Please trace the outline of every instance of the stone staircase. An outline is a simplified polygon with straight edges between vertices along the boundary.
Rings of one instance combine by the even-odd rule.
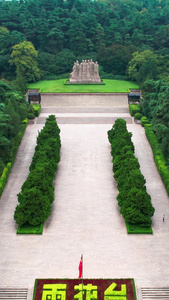
[[[122,118],[127,121],[125,122],[128,124],[132,124],[133,122],[132,118],[129,113],[128,108],[129,107],[103,107],[105,108],[99,107],[74,107],[76,108],[68,107],[42,107],[40,116],[34,120],[29,120],[29,124],[35,124],[33,123],[40,124],[45,124],[46,119],[49,114],[55,114],[57,121],[58,124],[114,124],[117,118]]]
[[[158,287],[156,288],[141,288],[142,294],[142,300],[165,300],[169,299],[169,287]]]
[[[0,288],[0,300],[10,300],[14,299],[15,300],[27,300],[28,289],[24,288]]]

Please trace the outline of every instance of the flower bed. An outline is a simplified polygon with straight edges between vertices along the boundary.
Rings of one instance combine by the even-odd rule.
[[[54,300],[54,299],[69,300],[77,299],[82,300],[82,287],[83,289],[83,300],[91,300],[89,299],[98,300],[111,300],[115,299],[132,300],[136,300],[136,296],[135,289],[134,279],[83,279],[83,288],[82,285],[82,279],[36,279],[35,282],[33,300],[45,300],[49,299]]]

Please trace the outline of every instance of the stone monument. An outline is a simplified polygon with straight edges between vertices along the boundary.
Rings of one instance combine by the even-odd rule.
[[[82,60],[82,61],[79,65],[79,63],[77,60],[74,64],[72,72],[70,74],[70,78],[68,82],[69,83],[101,83],[101,80],[99,74],[99,66],[97,62],[93,62],[92,59],[90,60]]]

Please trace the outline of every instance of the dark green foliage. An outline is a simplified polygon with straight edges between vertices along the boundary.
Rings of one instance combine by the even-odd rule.
[[[6,163],[8,164],[4,167],[3,172],[0,178],[0,197],[2,193],[8,179],[8,176],[10,172],[12,167],[12,163]]]
[[[40,166],[44,165],[46,170],[46,172],[50,177],[54,177],[55,171],[57,168],[57,163],[59,154],[52,153],[56,155],[51,156],[49,152],[48,153],[49,147],[47,150],[47,147],[43,147],[43,149],[35,149],[35,153],[33,157],[32,162],[30,166],[30,171],[35,170],[33,169],[37,167],[36,166],[40,167]],[[56,152],[57,150],[56,148],[51,149],[50,147],[51,153],[55,151],[52,149],[55,149]]]
[[[12,145],[10,151],[9,157],[9,161],[13,163],[12,164],[14,163],[15,157],[20,143],[24,134],[27,124],[27,121],[25,124],[21,124],[21,127],[19,133],[14,137],[12,141]]]
[[[123,160],[119,166],[118,170],[114,173],[114,177],[118,182],[118,177],[120,176],[122,172],[127,176],[129,175],[127,174],[133,170],[137,170],[140,166],[137,158],[133,156],[133,158]],[[121,157],[120,153],[119,156],[120,157]],[[114,160],[113,163],[114,165]]]
[[[153,216],[154,210],[151,201],[150,195],[146,191],[145,182],[146,182],[144,177],[140,171],[140,166],[138,160],[134,155],[134,148],[133,144],[131,140],[131,134],[128,133],[125,120],[118,119],[110,131],[108,131],[108,137],[111,144],[111,153],[113,157],[113,165],[114,177],[117,181],[117,186],[119,190],[119,193],[117,197],[118,203],[120,207],[120,211],[124,218],[127,223],[134,224],[140,224],[147,227],[151,225],[151,217]]]
[[[147,61],[142,64],[139,70],[138,77],[138,82],[141,87],[142,85],[143,84],[145,80],[149,79],[158,80],[159,76],[158,76],[159,71],[158,70],[156,61],[153,59],[151,59]]]
[[[155,116],[155,112],[160,108],[163,106],[163,100],[165,103],[165,99],[169,98],[168,97],[167,93],[168,87],[162,80],[155,81],[151,80],[148,80],[144,82],[142,89],[143,94],[143,98],[141,99],[142,109],[145,116],[151,121]]]
[[[9,176],[10,171],[15,160],[16,155],[19,145],[21,141],[27,125],[27,123],[23,124],[21,124],[21,127],[19,133],[14,137],[12,141],[12,145],[9,152],[7,153],[5,152],[6,155],[8,155],[8,158],[10,162],[5,165],[1,159],[1,168],[2,174],[0,174],[0,197],[2,193],[6,183],[8,179],[8,174]],[[3,170],[2,171],[3,166],[5,166]]]
[[[41,109],[41,105],[39,104],[34,104],[33,107],[35,116],[38,117],[40,115]]]
[[[77,58],[76,57],[72,51],[68,49],[63,49],[63,50],[56,54],[56,50],[54,50],[54,54],[49,53],[45,52],[40,52],[39,54],[38,61],[40,69],[43,70],[43,79],[48,79],[48,80],[57,78],[56,77],[56,75],[59,75],[59,78],[61,78],[61,74],[64,74],[68,72],[68,75],[72,70],[73,65]],[[65,78],[65,77],[66,76],[62,77]]]
[[[130,147],[133,152],[134,150],[134,146],[131,140],[132,135],[131,133],[127,131],[126,125],[126,121],[123,119],[117,119],[111,130],[108,131],[108,138],[111,144],[111,153],[113,157],[114,158],[121,153],[122,150],[126,145]]]
[[[37,187],[33,187],[33,188],[26,189],[22,192],[22,196],[20,196],[20,204],[16,207],[14,215],[15,220],[18,225],[22,225],[26,223],[28,223],[32,225],[37,225],[46,221],[49,216],[51,212],[51,204],[48,198],[48,195],[43,194]]]
[[[117,143],[121,144],[122,143],[125,138],[126,142],[121,149],[120,154],[121,152],[123,156],[124,154],[130,150],[130,148],[134,148],[131,141],[132,134],[127,131],[126,121],[124,119],[120,119],[120,118],[116,120],[114,125],[113,125],[111,130],[108,131],[108,138],[111,145],[111,150],[113,146],[113,148],[114,149],[110,151],[116,153],[115,147],[114,145]],[[123,150],[124,146],[126,148]],[[122,141],[118,141],[121,140],[123,140]],[[119,150],[120,149],[116,150],[119,151]]]
[[[121,192],[125,194],[125,200],[122,205],[120,211],[124,218],[126,222],[132,223],[135,224],[140,224],[146,226],[150,226],[151,224],[151,218],[153,215],[155,210],[152,205],[150,195],[144,190],[146,189],[138,189],[134,187],[127,192]],[[120,195],[119,196],[120,199]]]
[[[130,146],[125,146],[122,148],[121,155],[119,155],[114,159],[113,160],[113,171],[114,173],[119,169],[122,167],[123,167],[123,161],[127,161],[126,162],[133,158],[133,150],[132,152]]]
[[[132,46],[127,46],[115,44],[114,44],[109,47],[105,47],[103,51],[98,54],[98,58],[100,63],[104,66],[104,70],[105,72],[110,74],[111,73],[118,75],[124,75],[128,66],[128,64],[132,57],[132,54],[135,50],[136,52],[136,47]]]
[[[16,74],[16,78],[14,82],[14,84],[15,88],[23,94],[25,94],[27,91],[27,84],[25,78],[24,78],[19,70],[20,69],[17,69]]]
[[[32,113],[28,113],[28,119],[34,119],[35,117],[36,116]]]
[[[0,158],[0,177],[2,175],[4,167],[4,164],[2,160]]]
[[[26,180],[22,186],[21,191],[18,195],[18,200],[19,204],[16,208],[14,215],[14,219],[18,225],[22,226],[23,224],[38,225],[45,222],[49,216],[51,212],[51,204],[54,200],[54,192],[53,181],[57,168],[58,163],[60,160],[60,149],[61,143],[59,134],[60,130],[56,122],[56,119],[54,115],[50,115],[47,120],[44,127],[39,134],[37,140],[37,144],[30,168],[30,172]]]
[[[18,196],[18,202],[21,203],[23,198],[22,191],[24,191],[26,189],[30,189],[34,187],[35,185],[44,195],[48,196],[50,202],[52,203],[54,200],[54,189],[50,174],[49,175],[46,171],[44,174],[44,168],[41,164],[39,167],[39,165],[31,172],[30,172],[27,178],[27,179],[22,186],[20,195],[19,193]]]
[[[142,106],[144,115],[145,115],[152,124],[152,126],[154,133],[155,133],[159,143],[160,147],[167,162],[169,161],[169,106],[169,88],[167,84],[161,80],[157,81],[149,80],[144,82],[143,89],[143,93]],[[142,118],[143,127],[145,123]]]
[[[136,189],[143,188],[145,185],[146,181],[144,177],[141,173],[140,169],[137,169],[129,171],[127,175],[124,173],[122,171],[118,178],[118,184],[117,184],[119,192],[121,190],[129,191],[127,190],[129,190],[131,186],[138,188]]]
[[[5,165],[12,160],[10,160],[11,154],[11,150],[16,142],[17,137],[20,131],[22,131],[22,120],[26,118],[27,114],[27,109],[28,105],[26,101],[25,102],[25,97],[21,93],[16,91],[13,87],[4,81],[0,81],[0,155],[1,159]]]
[[[147,124],[149,124],[149,119],[148,121],[147,117],[143,116],[142,118],[141,116],[141,124],[143,127]]]
[[[130,62],[133,52],[149,50],[160,55],[156,60],[151,55],[147,60],[143,59],[138,65],[137,78],[141,84],[147,79],[155,79],[162,74],[168,78],[168,46],[169,42],[168,35],[169,22],[168,13],[168,5],[166,1],[157,2],[133,1],[127,2],[122,0],[102,1],[80,0],[76,1],[70,0],[65,1],[61,0],[47,0],[32,1],[0,1],[0,75],[10,78],[15,76],[15,68],[9,64],[12,47],[19,44],[31,42],[39,53],[38,62],[44,78],[50,78],[53,76],[70,72],[74,62],[81,55],[90,59],[95,56],[104,71],[111,75],[120,76],[127,76],[128,63]],[[20,90],[25,90],[25,84],[22,77],[18,76],[16,82]],[[21,74],[25,66],[22,63]],[[28,67],[28,71],[25,75],[30,71]]]
[[[41,105],[39,104],[35,104],[31,103],[27,109],[27,115],[25,115],[29,118],[27,119],[34,119],[34,118],[39,116],[41,109]]]
[[[136,113],[134,116],[134,120],[141,120],[142,116],[142,114],[140,113]]]
[[[125,145],[128,144],[131,148],[132,151],[134,151],[134,147],[131,141],[131,134],[129,133],[123,133],[122,135],[117,136],[114,138],[114,142],[112,144],[111,153],[114,158],[121,153],[122,150]],[[120,137],[121,136],[121,139]]]
[[[21,117],[21,120],[23,120],[27,118],[29,108],[29,104],[26,102],[27,103],[20,104],[19,109],[19,113]]]
[[[152,149],[155,162],[159,173],[167,191],[167,192],[169,196],[169,169],[167,165],[161,149],[159,148],[159,144],[157,138],[154,133],[152,129],[152,126],[145,125],[145,132],[148,140],[150,144]]]

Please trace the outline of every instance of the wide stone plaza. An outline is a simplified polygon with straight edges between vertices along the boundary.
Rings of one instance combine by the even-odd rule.
[[[79,261],[82,253],[84,258],[84,278],[134,278],[138,300],[147,299],[143,295],[144,288],[159,289],[169,288],[169,199],[154,162],[151,149],[144,133],[144,128],[134,122],[128,111],[127,95],[111,95],[42,95],[42,110],[40,115],[33,124],[28,125],[17,154],[15,162],[0,201],[1,224],[0,229],[1,244],[0,249],[0,265],[1,275],[0,290],[12,288],[17,289],[29,289],[25,299],[32,300],[34,283],[36,278],[77,278]],[[28,174],[31,161],[36,143],[38,132],[43,128],[46,117],[50,114],[55,114],[61,131],[61,159],[55,180],[55,197],[52,214],[45,224],[42,235],[16,235],[17,227],[13,219],[13,215],[17,202],[17,195]],[[139,160],[142,172],[146,179],[148,192],[151,196],[155,212],[152,221],[153,235],[128,235],[124,220],[120,214],[116,197],[118,193],[112,170],[112,162],[109,142],[107,138],[107,132],[117,118],[124,118],[127,123],[128,130],[133,133],[132,139],[135,146],[135,153]],[[163,222],[163,214],[165,214],[165,222]]]

